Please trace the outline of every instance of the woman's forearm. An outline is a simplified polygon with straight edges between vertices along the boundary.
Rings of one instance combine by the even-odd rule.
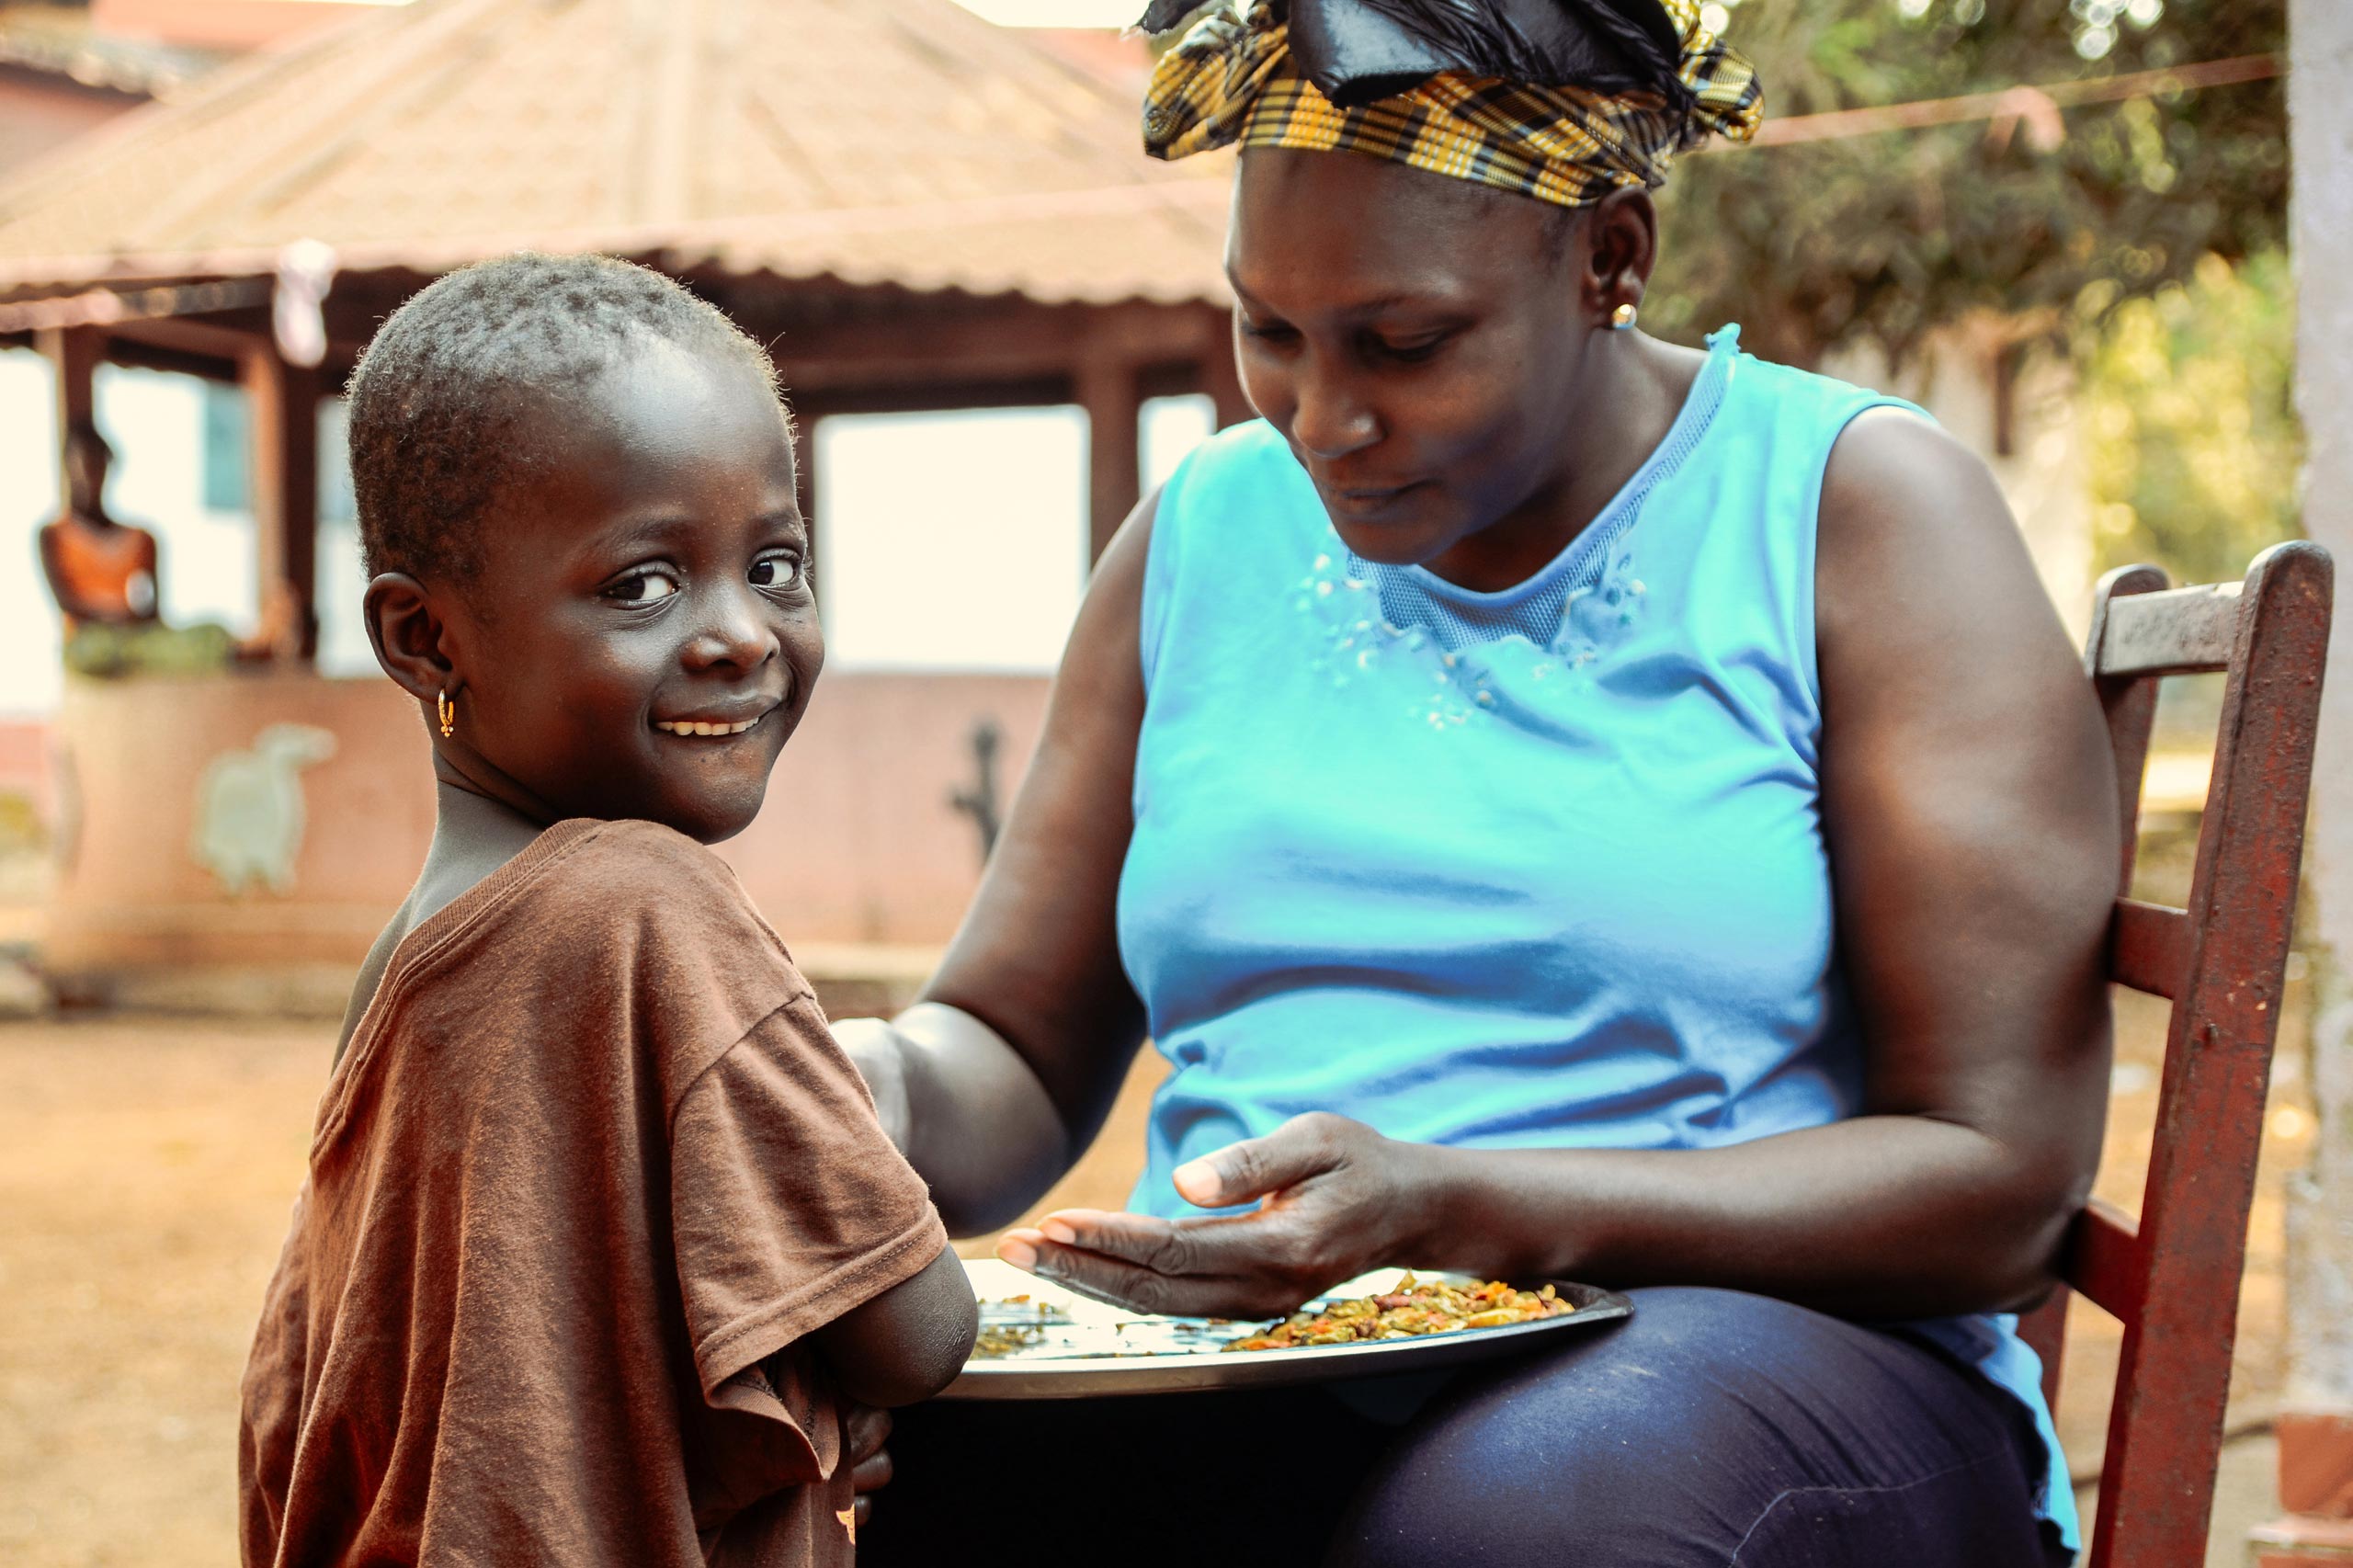
[[[1414,1245],[1431,1262],[1506,1278],[1560,1277],[1620,1287],[1670,1283],[1709,1285],[1765,1293],[1851,1317],[1894,1319],[2014,1308],[2041,1293],[2068,1218],[2082,1202],[2084,1181],[2056,1155],[2037,1160],[1966,1126],[1915,1116],[1871,1116],[1710,1151],[1544,1150],[1489,1151],[1411,1146],[1424,1167]]]
[[[988,1233],[1014,1220],[1048,1189],[1076,1158],[1070,1131],[1038,1077],[1014,1048],[995,1029],[960,1008],[926,1001],[888,1020],[845,1020],[835,1031],[872,1088],[883,1124],[928,1186],[951,1235]]]

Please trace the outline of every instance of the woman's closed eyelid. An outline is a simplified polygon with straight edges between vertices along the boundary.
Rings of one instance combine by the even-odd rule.
[[[1366,329],[1366,339],[1387,351],[1404,353],[1420,352],[1436,347],[1460,335],[1465,328],[1455,324],[1374,327]]]

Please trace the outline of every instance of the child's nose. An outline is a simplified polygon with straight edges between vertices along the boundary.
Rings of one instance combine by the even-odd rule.
[[[778,639],[758,602],[747,594],[733,593],[716,596],[685,653],[688,665],[698,668],[723,665],[755,667],[778,653]]]

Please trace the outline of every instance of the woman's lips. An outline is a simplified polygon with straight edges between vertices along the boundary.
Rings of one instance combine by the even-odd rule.
[[[1405,497],[1423,487],[1427,482],[1416,481],[1399,485],[1377,487],[1357,486],[1326,490],[1325,495],[1332,508],[1353,518],[1372,518],[1393,508]]]

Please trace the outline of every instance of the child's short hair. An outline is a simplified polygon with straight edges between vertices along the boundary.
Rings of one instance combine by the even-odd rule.
[[[719,311],[657,271],[607,256],[524,253],[470,266],[436,280],[390,316],[367,347],[350,383],[347,444],[366,572],[426,572],[463,584],[482,568],[482,517],[531,458],[516,429],[526,404],[518,393],[574,386],[606,368],[630,342],[653,339],[742,359],[777,394],[775,369],[767,355]]]

